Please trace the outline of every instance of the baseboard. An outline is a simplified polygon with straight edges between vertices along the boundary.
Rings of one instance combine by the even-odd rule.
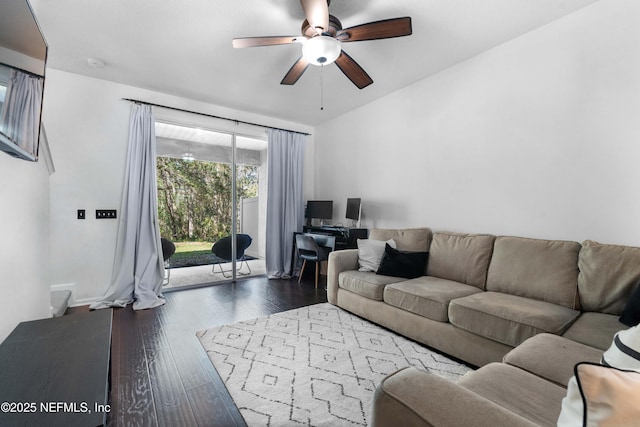
[[[69,305],[72,307],[75,307],[89,305],[99,301],[101,299],[98,297],[94,297],[92,298],[86,298],[75,300],[73,304]]]

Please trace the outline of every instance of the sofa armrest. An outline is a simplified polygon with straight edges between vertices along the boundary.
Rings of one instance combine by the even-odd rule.
[[[346,249],[348,250],[334,251],[329,254],[327,272],[327,294],[328,302],[337,306],[338,278],[339,274],[344,271],[354,270],[358,269],[358,249]]]
[[[372,421],[372,427],[393,427],[397,426],[418,427],[462,427],[466,426],[481,427],[509,426],[514,427],[531,427],[535,424],[457,384],[441,377],[409,366],[385,378],[377,388],[374,397]]]

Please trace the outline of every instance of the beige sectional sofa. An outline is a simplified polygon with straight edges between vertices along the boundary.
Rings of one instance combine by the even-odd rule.
[[[372,229],[369,239],[384,240],[393,239],[400,251],[430,251],[424,276],[412,279],[384,276],[358,270],[358,250],[331,252],[328,264],[327,289],[329,302],[358,315],[475,366],[483,367],[455,384],[412,368],[405,369],[387,378],[377,391],[374,413],[375,425],[524,425],[555,425],[568,378],[573,374],[573,366],[580,361],[597,361],[604,350],[610,346],[615,332],[627,328],[618,320],[633,289],[640,279],[640,248],[601,244],[593,241],[577,242],[479,234],[433,232],[428,228],[398,230]],[[464,411],[455,409],[462,400]]]
[[[405,368],[387,377],[375,391],[372,426],[377,427],[393,426],[416,427],[488,427],[555,426],[561,411],[562,401],[567,393],[566,387],[573,373],[574,364],[581,362],[599,362],[603,351],[551,334],[539,334],[529,339],[506,355],[504,363],[491,363],[463,377],[456,383],[414,368]],[[579,419],[574,425],[583,425]]]

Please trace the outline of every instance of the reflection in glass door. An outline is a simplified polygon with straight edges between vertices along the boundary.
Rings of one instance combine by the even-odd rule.
[[[161,235],[175,243],[177,251],[170,259],[165,288],[171,288],[234,280],[238,278],[265,274],[264,259],[264,214],[266,209],[266,140],[168,123],[156,122],[157,153],[158,206]]]

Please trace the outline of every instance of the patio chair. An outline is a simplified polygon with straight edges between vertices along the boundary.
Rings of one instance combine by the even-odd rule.
[[[161,238],[161,244],[163,256],[165,272],[163,280],[163,286],[168,285],[170,280],[170,257],[175,253],[176,249],[175,244],[171,241],[165,238]]]
[[[233,270],[223,270],[221,263],[233,262],[232,245],[231,235],[216,241],[212,247],[212,252],[217,258],[212,267],[212,273],[216,273],[215,268],[217,264],[220,269],[220,271],[225,278],[229,278],[233,275],[226,275]],[[252,244],[252,237],[246,234],[237,234],[236,247],[236,255],[235,260],[240,261],[240,265],[237,270],[237,274],[243,276],[251,274],[251,270],[245,256],[245,250]],[[249,272],[241,272],[243,265],[245,265]]]

